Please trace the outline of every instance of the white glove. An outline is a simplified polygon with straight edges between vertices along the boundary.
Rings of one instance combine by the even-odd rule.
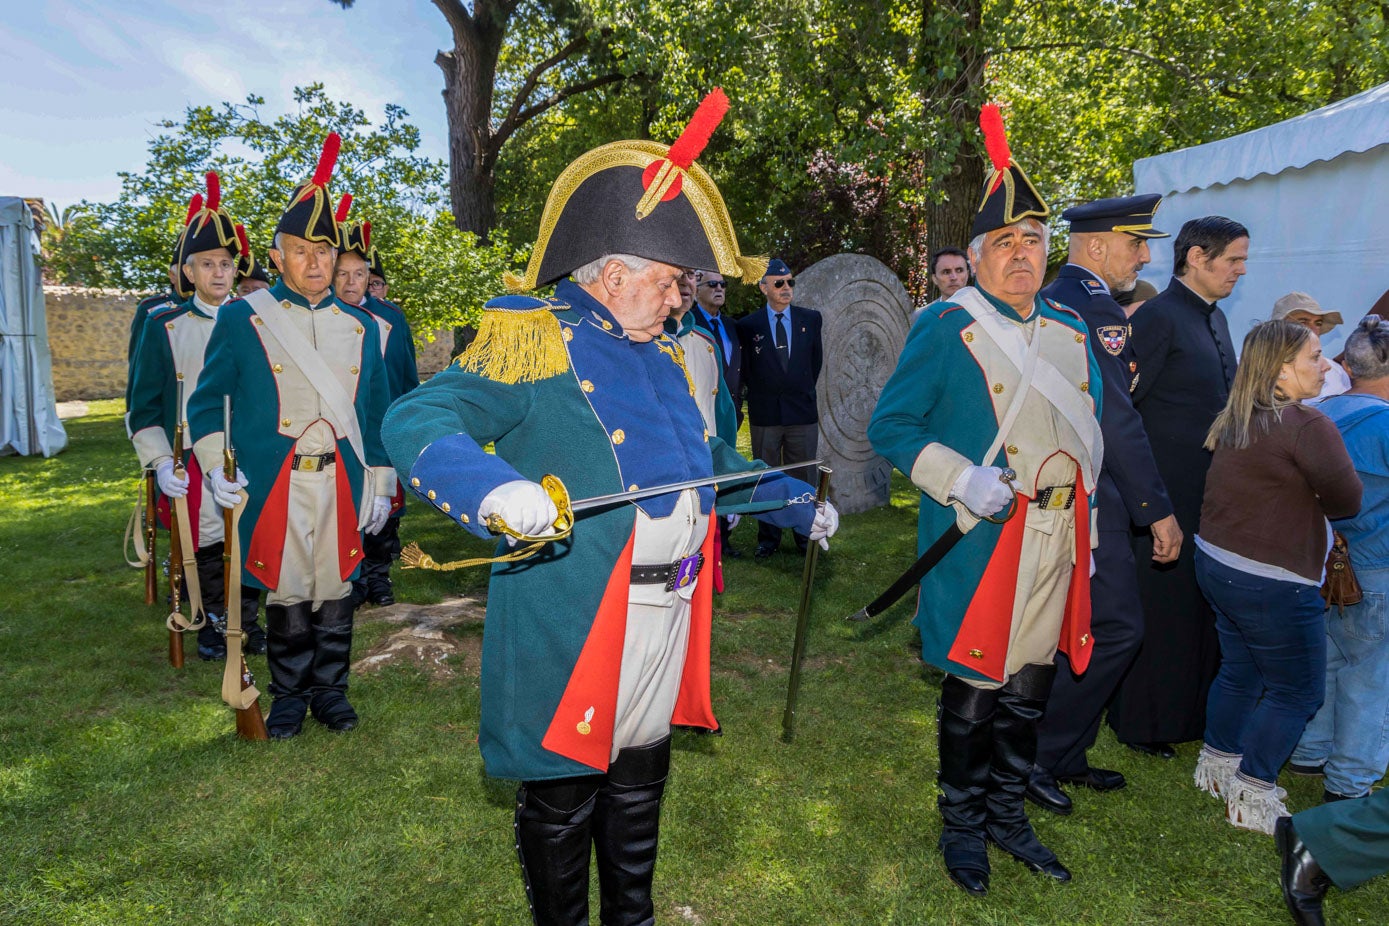
[[[498,486],[486,495],[479,506],[478,517],[483,523],[493,514],[499,515],[511,529],[525,535],[538,536],[553,534],[558,512],[553,502],[541,485],[527,480],[514,480]],[[507,537],[514,545],[515,538]]]
[[[1089,575],[1092,579],[1096,574],[1097,568],[1095,557],[1093,551],[1091,551],[1089,557]]]
[[[238,467],[236,471],[236,482],[226,480],[222,470],[219,468],[212,471],[208,476],[209,484],[213,498],[217,505],[225,509],[233,509],[240,500],[240,490],[246,487],[248,483],[244,474]]]
[[[189,480],[186,473],[182,478],[174,474],[174,463],[171,458],[158,464],[155,470],[156,479],[160,490],[167,498],[181,498],[187,495]]]
[[[1017,485],[1002,480],[1002,471],[999,467],[968,466],[957,479],[950,492],[950,497],[959,500],[970,512],[979,517],[991,516],[1005,509],[1013,500]]]
[[[836,533],[839,525],[839,515],[833,505],[827,501],[823,505],[819,506],[809,534],[809,540],[817,541],[823,550],[829,550],[828,538]]]
[[[392,498],[388,496],[374,496],[371,513],[363,528],[364,532],[369,535],[378,534],[385,526],[390,514]]]
[[[741,515],[736,513],[727,516],[727,529],[730,531],[737,527],[741,520]]]

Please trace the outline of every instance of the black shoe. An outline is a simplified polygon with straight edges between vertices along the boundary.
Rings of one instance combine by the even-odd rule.
[[[1330,803],[1348,800],[1353,800],[1357,797],[1353,795],[1344,795],[1328,790],[1324,790],[1323,795],[1323,803]]]
[[[1287,765],[1287,769],[1290,774],[1301,777],[1324,777],[1325,773],[1325,762],[1315,765],[1307,765],[1290,762]]]
[[[734,547],[730,546],[724,546],[722,550],[722,556],[726,558],[735,560],[744,558],[744,555]]]
[[[1029,779],[1025,793],[1026,798],[1036,805],[1059,815],[1070,815],[1073,810],[1073,804],[1071,800],[1057,784],[1057,779],[1044,770],[1034,769]]]
[[[312,717],[331,731],[341,733],[353,730],[358,724],[359,717],[343,692],[334,690],[332,691],[321,691],[314,694],[311,703]]]
[[[1172,759],[1177,754],[1170,744],[1162,742],[1148,742],[1146,743],[1124,743],[1127,747],[1134,751],[1147,755],[1165,759]]]
[[[308,705],[302,697],[278,697],[273,700],[270,711],[266,719],[267,735],[272,739],[284,740],[292,738],[301,732]]]
[[[197,649],[199,658],[203,661],[225,661],[227,654],[225,642],[219,642],[208,644],[199,642]]]
[[[1082,775],[1064,775],[1056,776],[1057,781],[1066,784],[1082,786],[1100,792],[1114,791],[1126,787],[1126,781],[1123,775],[1116,771],[1091,767]]]
[[[771,557],[776,551],[776,547],[766,544],[759,544],[756,549],[754,556],[755,561],[763,561]]]
[[[384,606],[393,605],[396,601],[391,588],[388,587],[383,590],[373,593],[370,597],[370,601],[377,605]]]
[[[1280,884],[1285,904],[1295,923],[1301,926],[1324,926],[1325,922],[1322,911],[1322,901],[1330,885],[1330,880],[1295,831],[1291,817],[1280,817],[1275,824],[1275,838],[1281,858]]]
[[[990,873],[987,869],[981,869],[974,867],[948,867],[947,868],[949,879],[970,894],[976,896],[985,896],[988,890]]]
[[[243,649],[244,654],[257,655],[266,654],[268,647],[266,633],[258,624],[254,623],[243,628],[246,634]]]
[[[1026,832],[1017,834],[1016,838],[1008,841],[1002,841],[990,834],[989,841],[1035,873],[1043,874],[1061,883],[1066,883],[1072,880],[1072,873],[1036,837],[1029,827]]]

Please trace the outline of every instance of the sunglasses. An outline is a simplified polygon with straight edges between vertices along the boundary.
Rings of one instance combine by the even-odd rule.
[[[794,287],[796,284],[795,278],[789,278],[785,279],[782,279],[771,281],[771,285],[776,289],[780,289],[786,286]]]
[[[726,288],[726,282],[722,280],[716,281],[703,281],[700,285],[706,286],[711,288],[720,289]]]

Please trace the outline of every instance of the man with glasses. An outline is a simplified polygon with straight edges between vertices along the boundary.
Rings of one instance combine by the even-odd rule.
[[[726,299],[726,281],[718,271],[696,271],[696,303],[695,312],[697,322],[714,336],[715,341],[720,347],[724,378],[734,405],[737,424],[740,428],[743,418],[742,403],[743,395],[741,374],[742,348],[733,322],[722,314]]]
[[[815,389],[822,365],[821,316],[815,310],[792,305],[795,283],[789,267],[781,260],[772,258],[759,286],[767,300],[765,308],[740,320],[737,327],[743,350],[742,384],[746,388],[753,455],[773,467],[815,458],[818,442],[818,413]],[[781,529],[760,522],[755,560],[768,559],[780,545]],[[795,533],[797,549],[803,553],[807,543],[806,535]],[[794,474],[807,481],[813,480],[809,470]]]

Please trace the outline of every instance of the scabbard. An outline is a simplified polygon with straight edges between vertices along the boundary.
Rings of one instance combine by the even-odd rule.
[[[910,567],[882,593],[864,608],[846,617],[846,621],[859,622],[867,621],[891,607],[909,591],[918,585],[923,577],[942,560],[964,535],[956,523],[952,523]]]

